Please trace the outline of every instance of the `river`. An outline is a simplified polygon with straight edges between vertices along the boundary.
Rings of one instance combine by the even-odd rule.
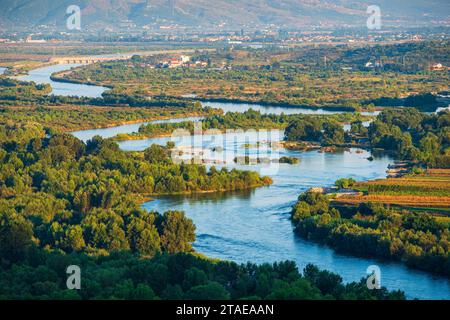
[[[36,69],[29,71],[27,75],[17,77],[18,80],[25,81],[33,81],[38,84],[50,84],[52,88],[51,94],[55,95],[66,96],[82,96],[92,98],[96,98],[101,97],[103,92],[104,92],[110,89],[103,87],[91,85],[77,84],[62,82],[53,81],[50,77],[54,73],[62,71],[69,70],[72,68],[80,66],[80,64],[57,64]]]
[[[345,113],[345,111],[332,111],[318,108],[316,109],[312,109],[297,107],[292,107],[276,106],[256,104],[242,103],[237,103],[215,102],[206,101],[206,102],[201,103],[205,106],[217,109],[221,109],[225,112],[242,112],[251,109],[258,111],[263,114],[275,114],[279,115],[283,113],[287,115],[297,114],[302,113],[302,114],[321,115],[328,115],[341,113]],[[362,115],[378,115],[380,111],[375,111],[373,112],[361,112]]]
[[[107,128],[94,129],[78,131],[72,133],[75,137],[85,142],[91,139],[96,135],[100,136],[105,139],[107,138],[111,138],[119,134],[129,134],[138,132],[140,126],[148,124],[169,123],[177,123],[185,121],[200,121],[204,117],[186,117],[184,118],[176,118],[164,120],[159,120],[129,124],[125,125],[115,126]]]
[[[192,218],[197,228],[197,239],[194,245],[196,250],[208,256],[244,263],[248,261],[259,263],[286,260],[295,260],[301,270],[308,263],[313,263],[320,267],[340,274],[346,282],[359,280],[366,275],[366,269],[373,264],[381,268],[381,284],[390,289],[400,289],[406,292],[408,298],[431,299],[450,299],[450,283],[448,279],[408,268],[401,263],[359,258],[339,254],[327,247],[300,238],[293,233],[289,213],[299,194],[311,187],[332,185],[339,177],[352,177],[358,180],[365,180],[384,177],[388,164],[393,160],[387,156],[375,156],[373,161],[368,161],[369,153],[365,151],[361,153],[354,149],[335,153],[320,153],[316,151],[301,152],[277,149],[274,156],[293,156],[302,159],[299,165],[280,164],[276,170],[269,170],[263,166],[241,166],[229,163],[227,166],[259,171],[263,174],[269,174],[273,179],[273,185],[249,191],[182,196],[160,197],[143,205],[145,209],[161,212],[168,210],[184,210],[188,216]],[[239,156],[246,153],[254,154],[257,149],[253,147],[243,149],[243,143],[253,144],[269,140],[264,136],[263,140],[256,133],[243,136],[229,135],[207,136],[203,137],[201,146],[207,150],[219,145],[224,147],[224,152],[208,152],[209,156],[228,158],[227,152],[237,152]],[[85,141],[96,135],[110,137],[120,133],[129,133],[137,131],[140,123],[110,128],[80,131],[72,133]],[[171,138],[156,138],[143,140],[119,142],[120,147],[125,150],[142,150],[154,143],[165,144]],[[86,95],[83,85],[64,83],[65,89],[59,92],[68,95]],[[35,81],[37,74],[39,78],[47,78],[54,69],[48,68],[37,73],[30,72],[29,79]],[[189,145],[191,137],[179,140],[177,146]],[[232,108],[238,109],[240,105],[219,105],[215,102],[215,107]],[[288,112],[306,113],[305,109],[286,108]],[[277,132],[271,140],[276,141],[282,137],[282,132]],[[264,110],[271,107],[250,105],[254,109]],[[65,66],[53,66],[62,71]],[[273,148],[266,147],[265,151],[272,152]],[[97,88],[98,92],[105,88]]]

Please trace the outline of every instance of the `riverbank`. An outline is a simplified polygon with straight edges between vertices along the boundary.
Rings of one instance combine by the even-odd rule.
[[[326,244],[337,251],[362,257],[374,256],[389,261],[401,261],[410,267],[445,276],[450,276],[449,254],[450,198],[450,170],[429,170],[421,174],[412,174],[399,178],[382,179],[356,183],[353,179],[348,181],[348,189],[337,189],[314,188],[301,195],[292,210],[291,218],[295,226],[295,232],[303,238]]]
[[[73,79],[64,78],[65,75],[69,74],[74,71],[73,70],[70,70],[66,71],[62,71],[54,73],[50,76],[50,80],[55,81],[53,82],[67,83],[72,84],[85,85],[101,87],[112,89],[114,88],[114,86],[106,84],[102,84],[98,82],[92,81],[81,81]]]
[[[332,112],[353,112],[360,111],[353,107],[338,105],[304,105],[273,101],[253,100],[234,99],[218,98],[212,98],[188,97],[185,95],[180,95],[170,96],[169,94],[168,98],[182,99],[189,101],[197,101],[203,103],[213,102],[222,103],[247,104],[257,106],[257,105],[284,108],[315,110],[313,111],[322,110]],[[65,77],[75,70],[71,70],[69,71],[62,71],[51,75],[50,79],[56,82],[68,83],[84,85],[99,86],[114,89],[113,85],[101,82],[102,81],[78,80],[72,79]],[[377,108],[376,111],[382,110],[382,108]],[[366,111],[375,111],[373,110],[363,110]]]
[[[117,127],[122,126],[126,126],[136,124],[145,124],[151,122],[167,121],[176,120],[181,120],[186,119],[187,122],[189,118],[201,118],[209,114],[204,112],[189,112],[181,115],[171,116],[158,116],[147,118],[143,118],[138,120],[134,120],[117,122],[111,122],[107,124],[91,125],[83,127],[73,128],[69,130],[63,131],[66,132],[89,130],[108,129]],[[132,140],[136,139],[123,139],[115,138],[121,136],[120,134],[112,138],[112,140],[117,141]],[[144,139],[148,137],[139,138],[139,139]],[[133,109],[137,109],[137,107],[133,107]],[[123,135],[128,136],[127,133]]]
[[[350,124],[355,121],[359,121],[362,125],[365,123],[370,123],[371,117],[358,114],[348,113],[328,115],[306,115],[302,114],[280,115],[270,115],[262,113],[258,111],[249,110],[244,112],[229,112],[221,114],[222,110],[213,108],[203,108],[203,110],[208,110],[213,115],[209,115],[201,120],[201,128],[205,133],[209,130],[218,130],[223,133],[239,130],[257,130],[255,131],[283,130],[290,126],[294,121],[319,121],[323,124],[328,123],[339,124],[345,128],[338,128],[344,136],[346,126],[350,129]],[[124,133],[120,133],[112,139],[116,141],[123,141],[140,140],[156,138],[167,137],[177,130],[184,130],[191,135],[193,135],[196,127],[192,121],[184,121],[176,123],[152,123],[141,126],[138,132]],[[321,144],[310,142],[299,142],[291,141],[285,144],[292,149],[312,149],[314,145]],[[340,143],[335,146],[348,147],[367,147],[367,145],[360,143],[350,143],[344,144]],[[331,143],[322,143],[322,147],[327,147]],[[212,111],[217,110],[217,112]]]
[[[109,131],[114,132],[114,127],[119,131],[125,131],[134,132],[139,130],[140,125],[152,122],[156,123],[165,122],[173,122],[194,119],[200,119],[206,116],[217,113],[215,110],[171,107],[161,108],[126,107],[91,106],[87,105],[83,106],[66,104],[56,106],[52,105],[28,106],[3,106],[0,115],[0,121],[6,122],[7,120],[21,122],[26,120],[40,123],[54,132],[69,133],[80,131],[91,131],[100,130],[100,132]]]
[[[55,63],[40,61],[29,61],[24,59],[24,60],[17,61],[5,63],[1,64],[6,68],[4,75],[11,77],[16,77],[28,75],[30,71],[46,67],[52,66],[57,64]]]
[[[287,108],[313,110],[321,110],[333,112],[353,112],[360,111],[353,107],[348,106],[336,105],[314,105],[294,104],[290,103],[273,101],[255,100],[232,99],[222,98],[215,98],[185,97],[180,96],[176,98],[182,98],[187,100],[198,101],[205,103],[211,102],[224,103],[229,103],[247,105],[254,105],[269,106],[283,108]],[[375,111],[373,110],[363,110],[366,111]],[[375,110],[382,110],[380,108]]]
[[[155,200],[156,198],[161,197],[172,196],[170,197],[179,196],[190,196],[214,194],[225,194],[230,192],[239,191],[239,192],[252,190],[258,188],[267,187],[273,184],[273,180],[266,176],[267,177],[262,177],[261,183],[246,186],[246,187],[238,189],[220,189],[198,190],[180,192],[162,193],[158,193],[140,194],[136,196],[138,200],[141,205]]]
[[[71,69],[70,68],[79,66],[79,64],[63,64],[49,63],[43,66],[27,71],[25,75],[15,77],[15,79],[23,81],[32,81],[38,84],[51,84],[53,91],[50,93],[56,96],[66,96],[68,97],[76,95],[91,98],[101,98],[103,93],[108,90],[110,90],[109,88],[92,85],[68,83],[59,81],[52,81],[52,74],[63,71],[65,72]],[[82,94],[76,94],[75,91],[76,91]]]

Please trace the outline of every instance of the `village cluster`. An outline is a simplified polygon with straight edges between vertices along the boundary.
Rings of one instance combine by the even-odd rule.
[[[157,68],[177,68],[181,67],[190,68],[205,68],[209,65],[207,61],[197,60],[192,60],[190,56],[182,55],[176,57],[171,57],[160,60],[155,63],[142,63],[140,67],[145,67],[154,69]]]

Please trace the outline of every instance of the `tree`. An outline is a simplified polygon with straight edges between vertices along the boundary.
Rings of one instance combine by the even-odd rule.
[[[367,135],[368,131],[368,129],[364,126],[362,121],[358,120],[351,123],[351,127],[350,132],[354,134],[363,135]]]
[[[169,253],[192,252],[192,244],[195,240],[195,226],[191,219],[186,218],[184,213],[179,211],[169,211],[164,214],[162,220],[162,232],[161,241],[164,251]]]
[[[322,135],[322,126],[320,121],[315,118],[309,117],[303,119],[294,120],[286,127],[285,132],[285,140],[290,141],[319,141]]]
[[[75,226],[71,226],[66,230],[64,239],[63,243],[63,247],[70,252],[70,251],[74,250],[75,251],[80,251],[85,248],[86,245],[83,236],[83,231],[81,227],[82,226],[77,225]]]
[[[164,147],[154,144],[151,147],[145,150],[144,155],[145,160],[149,162],[154,164],[159,163],[169,163],[171,162],[167,151]]]
[[[420,142],[421,160],[430,165],[433,165],[436,157],[440,152],[440,147],[438,138],[433,134],[431,133],[427,133],[426,136],[421,139]]]
[[[187,294],[187,299],[198,300],[228,300],[230,297],[229,293],[225,289],[220,283],[216,282],[210,282],[209,284],[196,286],[190,289]]]
[[[155,218],[153,214],[147,214],[142,218],[134,217],[127,227],[127,233],[131,248],[132,249],[146,256],[154,256],[158,252],[160,252],[161,242],[156,226],[154,224]]]
[[[14,262],[22,259],[32,243],[32,238],[33,234],[32,223],[16,213],[6,212],[2,212],[0,215],[0,258]]]
[[[345,132],[344,131],[343,126],[338,123],[334,122],[325,122],[323,128],[324,126],[324,130],[322,139],[323,143],[330,145],[335,144],[340,144],[344,143],[344,136]]]
[[[154,300],[156,296],[152,288],[145,284],[138,284],[136,288],[132,294],[132,299],[137,300]]]

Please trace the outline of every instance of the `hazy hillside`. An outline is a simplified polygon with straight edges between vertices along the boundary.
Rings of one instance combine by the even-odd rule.
[[[76,0],[0,0],[0,26],[7,28],[15,28],[19,26],[34,26],[47,25],[64,27],[67,16],[65,12],[68,5],[77,4],[82,10],[82,22],[85,27],[108,27],[119,28],[131,25],[143,26],[148,25],[161,26],[176,24],[183,26],[216,26],[221,25],[225,28],[252,27],[273,24],[285,27],[297,27],[327,25],[342,26],[349,25],[359,25],[364,26],[367,17],[366,10],[368,5],[376,4],[381,7],[383,18],[386,24],[401,24],[405,26],[420,23],[437,24],[441,21],[450,19],[450,0],[376,0],[372,1],[356,0]]]

